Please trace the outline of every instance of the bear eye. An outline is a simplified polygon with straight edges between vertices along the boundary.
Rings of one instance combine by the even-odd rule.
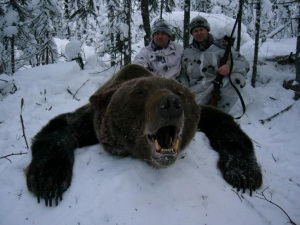
[[[137,90],[133,93],[135,93],[135,95],[144,95],[145,92],[142,90]]]
[[[179,96],[182,96],[183,94],[183,92],[179,90],[175,93]]]

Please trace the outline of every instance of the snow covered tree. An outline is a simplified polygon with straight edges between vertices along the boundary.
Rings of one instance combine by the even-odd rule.
[[[71,34],[72,38],[85,42],[89,45],[93,45],[94,41],[95,33],[98,32],[99,24],[98,17],[99,7],[100,9],[99,3],[94,0],[79,0],[75,2],[73,2],[71,6],[69,5],[72,10],[72,14],[70,16],[71,26],[73,27],[72,30]]]
[[[1,5],[0,22],[0,28],[3,32],[0,33],[0,52],[1,56],[0,67],[0,71],[5,72],[8,74],[12,74],[23,64],[17,63],[16,55],[16,51],[18,51],[18,61],[20,62],[22,58],[26,58],[25,56],[28,51],[30,45],[30,41],[32,37],[29,30],[28,30],[27,26],[24,26],[30,18],[31,9],[29,5],[23,1],[14,0],[10,0],[5,2]]]
[[[13,6],[10,1],[7,6],[7,8],[4,15],[0,18],[0,22],[1,30],[4,31],[0,33],[1,42],[0,49],[1,58],[0,67],[1,67],[0,71],[6,72],[8,74],[13,74],[15,71],[15,56],[14,52],[15,44],[15,37],[17,36],[18,32],[18,27],[19,17],[17,11],[14,10]]]
[[[116,63],[120,63],[121,66],[126,65],[131,62],[131,52],[132,54],[131,45],[131,26],[132,20],[131,16],[132,12],[132,4],[131,0],[127,0],[121,3],[117,0],[107,1],[106,10],[107,8],[107,16],[105,20],[104,18],[99,28],[101,35],[97,39],[97,51],[99,55],[103,57],[107,53],[109,54],[111,62],[111,66],[115,65]]]
[[[194,11],[204,12],[208,13],[211,12],[212,6],[212,4],[211,0],[191,0],[191,10]]]
[[[65,32],[65,37],[68,39],[70,39],[71,35],[71,31],[69,26],[70,18],[70,11],[69,0],[64,0],[63,3],[63,10],[64,8],[63,15],[64,15],[63,18],[63,29]]]
[[[160,0],[160,18],[162,18],[162,15],[164,11],[169,13],[172,12],[173,8],[174,10],[175,4],[174,0]]]
[[[34,11],[35,13],[35,17],[32,21],[31,28],[34,33],[36,44],[35,46],[36,50],[35,58],[34,56],[31,60],[32,66],[36,66],[41,65],[48,64],[56,62],[58,57],[57,48],[53,38],[55,36],[56,32],[57,25],[60,20],[60,13],[56,0],[42,0],[37,3]]]
[[[107,53],[109,54],[111,67],[121,61],[121,57],[123,46],[123,42],[121,39],[121,16],[123,15],[124,9],[119,1],[120,0],[107,0],[106,9],[107,19],[103,19],[102,23],[101,23],[99,28],[100,34],[97,40],[96,48],[99,55],[103,56]]]
[[[274,16],[272,20],[272,28],[275,29],[283,25],[284,27],[284,31],[286,32],[280,32],[276,33],[276,37],[278,38],[287,37],[293,37],[297,36],[297,22],[294,21],[293,18],[296,18],[298,14],[297,12],[299,7],[299,1],[295,0],[285,1],[287,0],[272,0],[273,3],[272,8],[273,13],[274,11]]]

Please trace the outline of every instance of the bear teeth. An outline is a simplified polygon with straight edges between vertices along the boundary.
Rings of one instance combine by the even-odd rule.
[[[162,149],[157,140],[154,141],[155,144],[156,152],[161,152]]]
[[[156,138],[154,141],[154,138],[153,140],[155,144],[156,152],[161,153],[159,152],[166,153],[177,152],[179,145],[179,141],[177,138],[177,140],[173,146],[172,148],[168,149],[162,148],[159,144]]]
[[[179,140],[178,138],[173,147],[173,149],[176,153],[177,152],[179,145]]]

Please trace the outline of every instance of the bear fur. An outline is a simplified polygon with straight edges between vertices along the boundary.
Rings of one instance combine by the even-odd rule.
[[[71,183],[75,149],[85,146],[92,145],[100,142],[108,152],[123,156],[130,155],[146,162],[156,168],[166,167],[175,162],[180,152],[184,150],[194,136],[198,128],[207,135],[213,148],[220,153],[218,165],[226,181],[237,188],[250,189],[250,196],[254,190],[262,185],[262,177],[261,170],[256,160],[254,149],[251,140],[239,127],[231,116],[215,108],[197,105],[194,99],[194,95],[185,87],[173,80],[153,76],[148,70],[138,65],[129,65],[124,67],[90,97],[90,102],[73,112],[60,115],[51,120],[34,138],[31,146],[32,154],[32,160],[26,171],[27,185],[29,190],[35,194],[39,203],[41,198],[45,199],[46,206],[51,206],[54,199],[56,204],[62,199],[63,192],[67,190]]]

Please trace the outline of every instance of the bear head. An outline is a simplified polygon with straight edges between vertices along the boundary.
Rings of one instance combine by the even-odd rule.
[[[176,159],[180,151],[182,151],[191,140],[196,132],[198,122],[200,118],[200,106],[197,105],[194,99],[194,95],[185,87],[173,80],[157,77],[147,76],[129,80],[115,86],[102,91],[97,91],[89,100],[96,110],[94,121],[95,131],[99,140],[107,151],[115,154],[124,155],[132,155],[144,161],[157,168],[165,167],[173,163]]]

